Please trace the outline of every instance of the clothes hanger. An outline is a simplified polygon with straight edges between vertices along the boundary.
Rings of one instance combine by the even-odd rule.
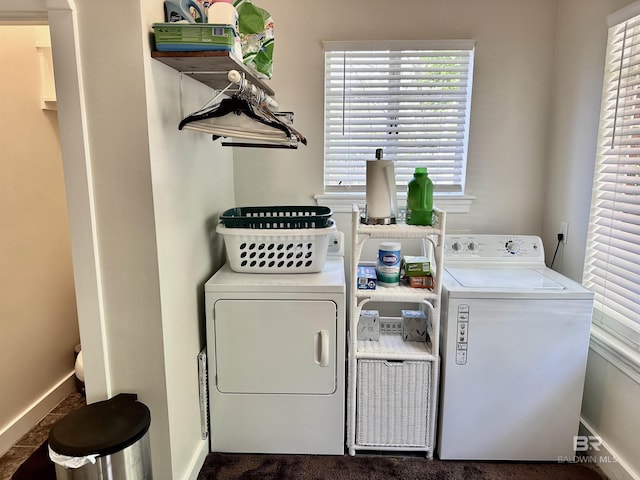
[[[290,130],[292,134],[296,136],[300,142],[307,146],[307,141],[305,137],[299,132],[292,127],[291,124],[284,122],[279,116],[275,114],[268,108],[262,109],[263,113],[274,121],[283,125]]]
[[[278,103],[274,100],[263,91],[248,83],[245,78],[233,69],[228,75],[230,81],[239,85],[241,94],[249,92],[251,99],[255,100],[261,112],[266,116],[270,118],[274,121],[283,125],[305,145],[307,145],[307,140],[301,133],[294,129],[292,125],[293,119],[293,112],[284,112],[279,115],[273,111],[270,107],[278,108]],[[281,117],[290,119],[290,122],[284,122]]]
[[[212,134],[213,141],[221,137],[229,137],[249,139],[259,143],[233,142],[222,142],[223,146],[278,148],[285,148],[290,149],[297,148],[299,138],[286,123],[266,109],[258,105],[251,104],[248,100],[236,96],[223,100],[220,105],[203,109],[198,112],[187,117],[181,122],[179,128],[186,128]]]
[[[245,114],[250,118],[264,125],[274,128],[283,132],[289,137],[291,136],[291,130],[282,122],[275,117],[271,120],[262,115],[258,114],[251,103],[245,99],[241,98],[237,95],[233,95],[232,97],[224,99],[217,105],[197,112],[188,116],[181,121],[178,128],[181,130],[186,126],[193,122],[200,122],[205,120],[223,117],[231,114],[236,115]],[[212,121],[211,125],[212,129],[211,133],[216,134],[216,123]],[[265,113],[261,109],[260,113]],[[225,126],[223,124],[218,126]]]
[[[270,107],[277,108],[278,104],[262,90],[249,83],[239,72],[232,70],[228,73],[230,84],[199,110],[184,118],[179,125],[179,130],[185,128],[212,134],[213,141],[223,137],[230,137],[248,139],[254,142],[222,142],[222,146],[234,146],[260,148],[297,148],[298,142],[307,143],[306,138],[272,111]],[[229,98],[224,99],[215,105],[210,105],[234,84],[238,86],[238,91]]]
[[[265,143],[260,143],[238,142],[221,142],[222,146],[236,147],[253,148],[259,148],[282,149],[298,149],[297,141],[295,144],[287,144]]]

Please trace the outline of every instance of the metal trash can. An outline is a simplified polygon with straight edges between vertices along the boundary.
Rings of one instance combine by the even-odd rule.
[[[151,480],[152,476],[149,438],[150,412],[147,406],[137,400],[137,394],[119,394],[111,399],[87,405],[69,414],[55,424],[51,430],[48,439],[50,456],[55,465],[56,480],[99,480],[103,479],[134,480]]]

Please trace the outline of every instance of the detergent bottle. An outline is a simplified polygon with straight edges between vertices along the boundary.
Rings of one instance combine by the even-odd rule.
[[[165,16],[165,21],[170,23],[177,22],[200,23],[207,23],[207,19],[201,5],[197,2],[193,0],[165,0],[164,4]]]
[[[408,187],[406,217],[406,223],[412,225],[432,225],[433,201],[433,184],[427,174],[427,169],[423,167],[418,167],[415,170],[413,179],[409,182]]]

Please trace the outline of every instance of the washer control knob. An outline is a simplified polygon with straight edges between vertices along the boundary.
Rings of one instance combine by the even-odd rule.
[[[513,255],[517,255],[520,251],[520,247],[519,243],[513,240],[510,240],[505,243],[505,248],[507,252]]]
[[[478,247],[478,245],[477,243],[472,241],[467,245],[467,249],[471,252],[473,252],[477,251]]]
[[[451,244],[451,247],[452,251],[457,252],[462,250],[462,246],[459,242],[455,242]]]

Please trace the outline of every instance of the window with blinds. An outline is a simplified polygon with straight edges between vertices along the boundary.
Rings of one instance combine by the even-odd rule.
[[[597,155],[583,283],[595,293],[594,323],[638,350],[640,346],[640,15],[614,23],[609,30]]]
[[[374,159],[376,148],[383,148],[385,159],[394,159],[397,188],[402,192],[413,177],[415,167],[426,167],[436,192],[464,193],[472,83],[474,41],[450,41],[446,42],[325,42],[325,118],[324,171],[326,192],[365,191],[366,160]]]

